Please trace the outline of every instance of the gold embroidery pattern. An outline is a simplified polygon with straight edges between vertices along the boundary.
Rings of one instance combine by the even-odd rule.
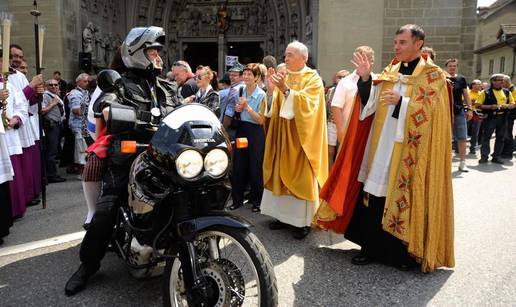
[[[432,100],[436,93],[433,89],[429,88],[425,89],[424,87],[420,86],[418,88],[418,94],[416,97],[416,101],[422,103],[424,103],[430,105],[432,104]]]
[[[418,128],[422,125],[428,121],[428,117],[426,115],[426,111],[425,113],[424,109],[420,109],[412,114],[411,113],[411,117],[413,121],[417,128]]]
[[[426,75],[428,84],[432,84],[434,82],[438,81],[440,79],[440,75],[438,71],[436,70],[431,70],[433,71],[429,71]]]
[[[410,145],[417,148],[419,145],[420,144],[422,135],[420,134],[416,131],[409,131],[408,134],[408,140],[407,140]]]
[[[398,182],[398,188],[400,191],[407,192],[410,187],[411,183],[411,179],[408,177],[404,175],[401,175]]]
[[[390,220],[389,218],[388,228],[397,233],[400,234],[405,231],[405,227],[403,226],[405,222],[399,216],[391,215]]]

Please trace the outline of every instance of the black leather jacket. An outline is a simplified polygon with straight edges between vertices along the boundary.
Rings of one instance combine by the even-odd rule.
[[[122,76],[122,89],[121,93],[103,93],[95,102],[93,108],[95,113],[100,113],[107,106],[114,103],[117,103],[135,108],[139,120],[146,121],[150,121],[151,118],[150,113],[151,109],[155,107],[159,108],[162,115],[161,119],[181,104],[177,94],[177,86],[167,80],[152,76],[145,72],[136,70],[131,70]],[[148,143],[153,133],[144,129],[138,129],[118,135],[114,135],[114,138],[120,140],[129,139],[141,142]]]

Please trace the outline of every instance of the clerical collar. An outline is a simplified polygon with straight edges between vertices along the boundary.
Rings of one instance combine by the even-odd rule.
[[[406,75],[411,75],[415,69],[419,62],[420,58],[421,57],[417,57],[417,58],[409,62],[402,62],[399,71],[399,73]]]

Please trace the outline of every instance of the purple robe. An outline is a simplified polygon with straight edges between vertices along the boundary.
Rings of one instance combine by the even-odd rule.
[[[26,208],[26,195],[25,197],[26,190],[24,186],[24,181],[22,161],[22,154],[18,155],[10,155],[11,162],[14,172],[14,176],[13,180],[9,182],[9,187],[11,199],[11,205],[12,213],[13,217],[21,217],[25,214]]]

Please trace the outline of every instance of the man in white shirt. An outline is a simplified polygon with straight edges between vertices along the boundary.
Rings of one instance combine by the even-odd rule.
[[[357,82],[360,77],[357,74],[355,69],[351,74],[340,80],[335,90],[331,104],[333,114],[333,118],[337,132],[337,140],[340,145],[342,143],[345,133],[348,126],[353,104],[357,90]],[[372,66],[374,63],[374,50],[368,46],[359,46],[354,51],[367,56]]]

